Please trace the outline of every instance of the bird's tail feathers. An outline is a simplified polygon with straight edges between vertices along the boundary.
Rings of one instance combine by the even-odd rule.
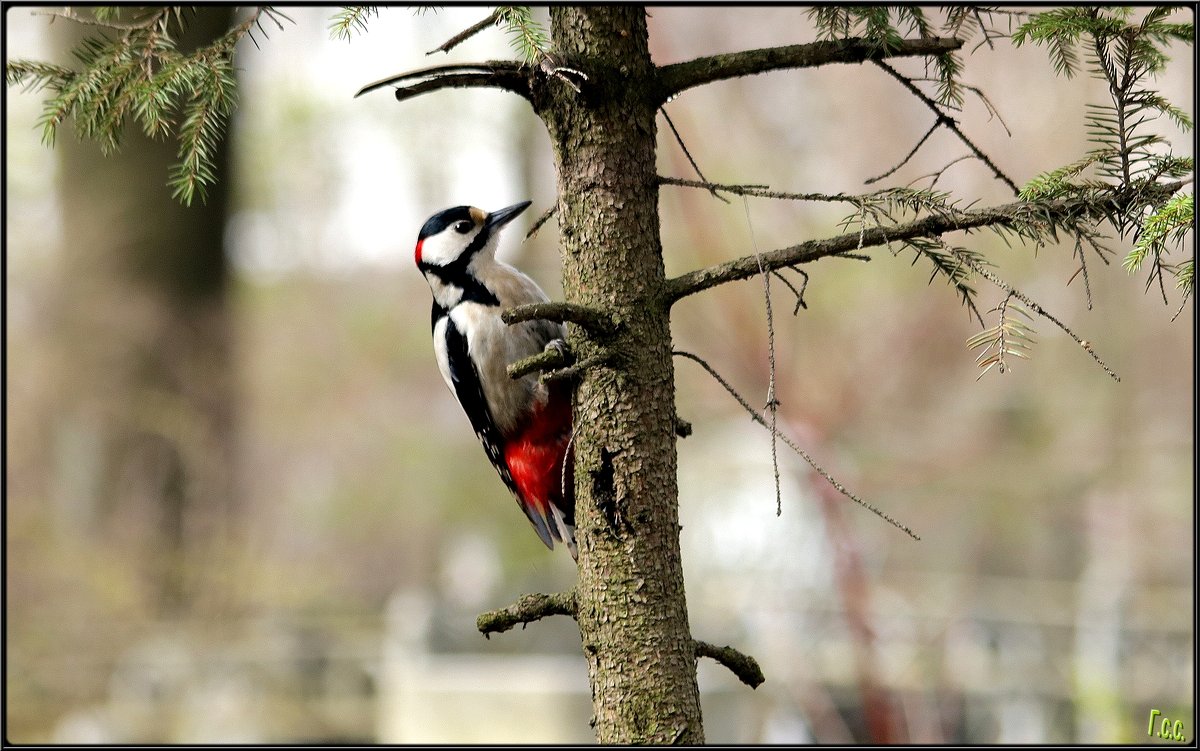
[[[577,560],[578,555],[575,537],[575,527],[567,521],[560,509],[552,503],[545,501],[528,501],[518,497],[518,503],[530,521],[540,539],[552,551],[556,540],[566,545],[573,559]]]

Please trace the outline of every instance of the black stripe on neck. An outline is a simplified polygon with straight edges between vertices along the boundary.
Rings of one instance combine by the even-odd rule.
[[[485,223],[465,250],[451,262],[445,265],[439,265],[421,261],[417,267],[424,273],[431,273],[447,285],[457,287],[464,292],[460,302],[468,301],[491,306],[498,306],[500,300],[467,270],[472,258],[485,247],[491,236],[490,228]]]
[[[423,263],[418,266],[422,272],[432,274],[445,284],[462,290],[462,296],[459,302],[472,302],[489,306],[500,306],[499,300],[483,283],[473,276],[466,272],[465,268],[458,268],[457,263],[444,266]]]

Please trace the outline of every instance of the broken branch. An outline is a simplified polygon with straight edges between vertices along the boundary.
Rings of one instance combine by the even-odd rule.
[[[565,592],[552,594],[530,594],[522,596],[516,603],[505,608],[481,614],[477,619],[477,628],[488,639],[492,633],[501,633],[510,629],[519,624],[523,625],[554,615],[567,615],[575,618],[577,611],[576,595],[574,589]]]
[[[546,302],[518,306],[504,311],[500,317],[507,325],[536,320],[547,320],[561,323],[570,322],[578,325],[590,333],[604,337],[609,337],[615,334],[619,327],[617,322],[608,314],[596,309],[581,305],[565,302]]]
[[[396,100],[401,101],[428,92],[445,88],[486,87],[498,88],[529,97],[530,91],[528,75],[517,62],[505,61],[490,61],[485,63],[440,65],[407,72],[375,81],[361,88],[354,96],[357,97],[386,86],[416,79],[426,79],[414,85],[396,88]]]
[[[720,647],[702,641],[696,640],[694,644],[696,657],[709,657],[730,670],[739,680],[753,689],[764,682],[765,678],[760,667],[754,658],[728,646]]]

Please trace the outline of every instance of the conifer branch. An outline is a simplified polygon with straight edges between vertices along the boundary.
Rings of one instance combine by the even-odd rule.
[[[900,40],[895,46],[885,48],[867,39],[851,39],[831,40],[708,56],[660,67],[653,100],[660,105],[687,89],[727,79],[785,69],[816,67],[836,63],[861,63],[866,61],[898,57],[941,55],[958,50],[963,44],[960,39],[932,37],[927,38]]]
[[[82,66],[79,71],[35,61],[15,60],[6,64],[6,83],[50,90],[39,119],[45,144],[53,145],[59,126],[70,120],[81,137],[96,141],[105,154],[117,151],[127,122],[133,118],[148,137],[174,136],[178,143],[179,160],[170,170],[170,183],[175,197],[188,205],[216,180],[215,154],[236,101],[235,50],[239,41],[259,29],[264,16],[279,23],[288,17],[268,6],[255,7],[246,18],[206,45],[190,53],[180,53],[173,36],[187,25],[183,8],[165,6],[130,21],[118,21],[118,10],[95,7],[90,18],[78,15],[74,8],[48,14],[53,18],[62,18],[118,33],[85,37],[73,52]]]
[[[497,23],[504,26],[509,35],[512,46],[518,53],[526,65],[541,65],[549,60],[550,40],[549,35],[542,25],[533,20],[532,14],[529,6],[501,6],[496,10]]]
[[[369,19],[378,15],[378,10],[376,6],[365,5],[361,6],[344,7],[333,16],[329,24],[330,37],[344,40],[348,42],[352,40],[354,33],[362,33],[366,31]]]
[[[899,241],[922,237],[936,237],[952,232],[989,228],[1016,231],[1018,235],[1034,240],[1050,238],[1056,231],[1131,210],[1173,194],[1184,183],[1174,181],[1141,187],[1140,191],[1103,190],[1092,195],[1041,201],[1017,201],[985,209],[963,210],[946,203],[930,203],[930,215],[902,224],[866,227],[865,222],[861,229],[825,239],[813,240],[699,269],[667,280],[667,299],[669,303],[725,283],[747,279],[760,273],[760,259],[764,268],[773,270]],[[861,196],[862,202],[872,196]]]
[[[1129,8],[1073,7],[1033,14],[1012,36],[1017,46],[1030,42],[1046,46],[1057,72],[1069,78],[1078,72],[1080,51],[1088,56],[1092,77],[1105,83],[1110,101],[1087,104],[1087,126],[1094,149],[1074,162],[1034,177],[1021,192],[1022,198],[1052,198],[1099,193],[1110,188],[1133,193],[1149,192],[1164,178],[1192,178],[1194,159],[1172,155],[1163,136],[1142,126],[1163,114],[1186,132],[1193,127],[1191,116],[1145,85],[1168,64],[1166,45],[1175,42],[1191,44],[1194,36],[1193,22],[1172,23],[1167,18],[1178,9],[1161,5],[1148,10],[1139,22],[1133,21]],[[1192,231],[1193,195],[1172,195],[1175,191],[1159,193],[1139,206],[1146,211],[1112,211],[1107,218],[1122,236],[1133,234],[1134,244],[1123,264],[1132,274],[1147,260],[1151,263],[1145,287],[1157,284],[1165,305],[1168,301],[1165,276],[1173,274],[1186,302],[1191,293],[1191,274],[1180,274],[1184,264],[1174,265],[1167,261],[1167,233],[1180,246]],[[1086,286],[1088,281],[1081,243],[1076,242]],[[1081,179],[1082,172],[1093,167],[1100,179]]]
[[[31,11],[31,15],[49,16],[52,20],[58,18],[72,21],[81,25],[98,27],[113,30],[128,31],[139,31],[149,29],[164,22],[170,16],[172,9],[168,7],[161,8],[140,21],[123,23],[112,19],[102,20],[98,18],[89,18],[77,15],[73,8],[68,7],[63,11]]]

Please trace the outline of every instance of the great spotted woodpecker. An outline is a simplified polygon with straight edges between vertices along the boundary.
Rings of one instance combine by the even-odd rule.
[[[432,215],[421,228],[415,250],[416,264],[429,283],[433,295],[432,324],[435,355],[444,380],[465,411],[492,464],[515,497],[542,541],[553,550],[555,540],[565,543],[575,559],[572,459],[568,454],[572,424],[570,387],[562,382],[543,384],[535,373],[513,381],[505,370],[514,361],[542,352],[548,346],[561,346],[566,334],[562,324],[541,320],[505,325],[500,316],[506,308],[549,300],[532,278],[494,258],[500,230],[531,204],[527,201],[489,213],[475,207],[457,206]]]

